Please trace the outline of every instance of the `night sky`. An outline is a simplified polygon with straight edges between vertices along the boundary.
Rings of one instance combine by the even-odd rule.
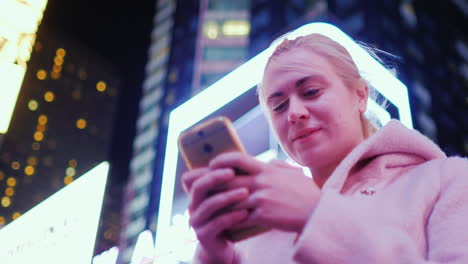
[[[150,36],[153,25],[153,17],[155,12],[156,0],[121,1],[101,0],[49,0],[41,26],[45,29],[50,29],[58,33],[62,32],[78,41],[82,44],[95,51],[107,59],[118,68],[122,75],[123,84],[118,103],[117,118],[119,129],[114,129],[115,133],[112,140],[110,160],[114,167],[110,177],[117,183],[122,183],[128,178],[128,163],[132,153],[132,142],[135,132],[135,124],[145,67],[150,40]]]

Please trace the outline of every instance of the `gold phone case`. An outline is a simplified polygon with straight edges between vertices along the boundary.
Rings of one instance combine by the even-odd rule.
[[[183,158],[188,168],[191,169],[208,166],[210,160],[220,153],[231,151],[239,151],[245,153],[245,149],[242,144],[234,126],[228,117],[219,116],[208,120],[194,126],[181,134],[178,139],[178,144]],[[268,230],[268,228],[254,226],[232,230],[226,230],[225,235],[229,241],[239,241],[250,237]]]

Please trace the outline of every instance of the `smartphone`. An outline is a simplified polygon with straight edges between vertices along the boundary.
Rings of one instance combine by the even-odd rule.
[[[180,134],[178,141],[179,149],[188,168],[191,169],[208,166],[211,159],[224,152],[237,151],[245,153],[245,149],[242,144],[234,126],[228,117],[218,116],[196,125]],[[254,226],[224,231],[226,238],[231,241],[239,241],[269,230],[262,227]]]

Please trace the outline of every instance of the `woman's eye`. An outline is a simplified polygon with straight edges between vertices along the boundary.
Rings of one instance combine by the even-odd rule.
[[[273,111],[275,112],[279,112],[283,110],[286,106],[287,105],[287,101],[284,101],[282,102],[278,105],[273,107]]]
[[[303,93],[304,96],[308,96],[307,97],[316,95],[319,91],[319,89],[310,89],[306,91]]]

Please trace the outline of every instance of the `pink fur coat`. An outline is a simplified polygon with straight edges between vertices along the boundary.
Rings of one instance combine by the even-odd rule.
[[[288,233],[276,230],[239,242],[235,246],[240,255],[240,263],[276,263],[280,264],[297,263],[434,263],[468,263],[468,160],[456,157],[449,158],[431,141],[416,131],[407,128],[396,120],[392,121],[354,149],[339,165],[323,187],[320,201],[301,234]]]

